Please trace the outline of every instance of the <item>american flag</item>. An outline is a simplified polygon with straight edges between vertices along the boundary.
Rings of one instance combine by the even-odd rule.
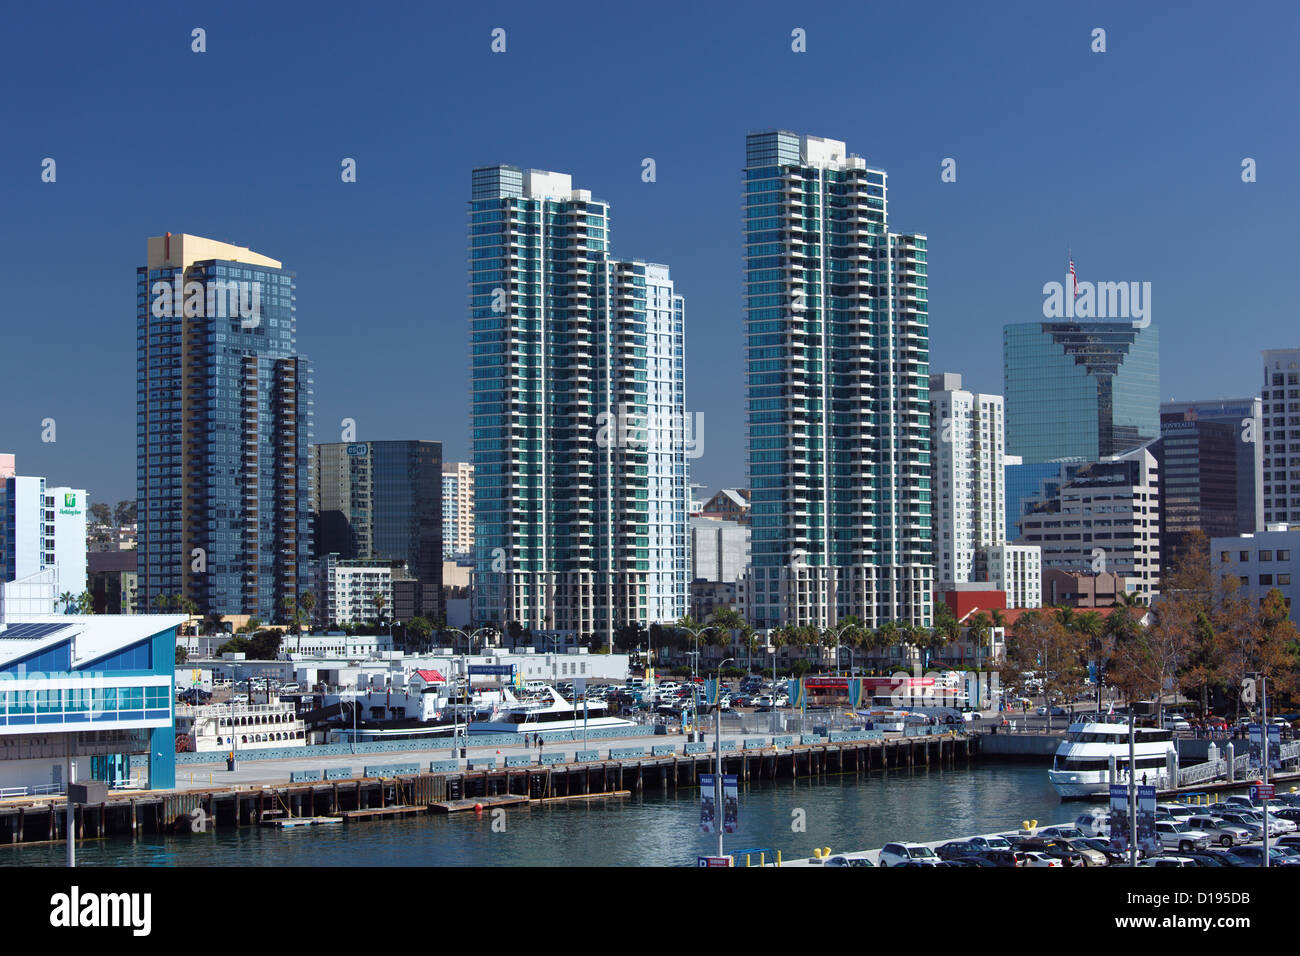
[[[1073,294],[1076,299],[1078,295],[1077,284],[1077,276],[1073,260],[1070,257],[1069,262],[1069,273],[1072,281],[1073,289]]]

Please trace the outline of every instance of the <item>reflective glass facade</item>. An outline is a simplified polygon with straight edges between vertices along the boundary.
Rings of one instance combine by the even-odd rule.
[[[751,488],[752,570],[747,599],[751,622],[760,628],[790,623],[824,626],[853,613],[874,626],[891,619],[928,625],[932,596],[929,405],[927,238],[889,232],[886,173],[844,153],[844,143],[777,130],[748,136],[744,187],[747,294],[749,483]]]
[[[138,582],[140,607],[154,610],[156,596],[184,596],[196,601],[200,613],[253,614],[265,621],[282,620],[284,597],[298,595],[307,586],[311,536],[308,453],[312,418],[312,376],[309,361],[296,354],[295,274],[266,264],[220,259],[184,262],[179,237],[168,237],[170,255],[137,270],[137,444]],[[260,306],[256,320],[213,308],[211,293],[200,315],[187,314],[191,308],[160,308],[161,295],[176,278],[208,288],[215,282],[256,284]]]
[[[398,440],[357,443],[325,443],[312,446],[313,492],[317,557],[335,553],[343,560],[380,559],[404,563],[408,573],[420,583],[419,614],[436,618],[441,612],[442,550],[442,447],[440,441]]]
[[[1130,323],[1082,322],[1033,322],[1004,326],[1004,366],[1007,454],[1020,456],[1025,464],[1072,457],[1093,459],[1117,454],[1159,436],[1158,330],[1153,326],[1139,328]]]

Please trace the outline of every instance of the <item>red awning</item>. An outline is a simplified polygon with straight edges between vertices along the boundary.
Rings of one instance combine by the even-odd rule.
[[[416,674],[427,682],[432,683],[444,683],[447,681],[440,672],[436,670],[416,670]]]

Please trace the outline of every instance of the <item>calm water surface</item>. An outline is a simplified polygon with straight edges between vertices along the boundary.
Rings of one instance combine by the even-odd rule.
[[[79,866],[560,866],[566,865],[693,866],[697,856],[716,852],[716,837],[698,832],[698,790],[677,792],[651,791],[632,797],[507,810],[505,832],[493,832],[491,815],[467,813],[285,831],[255,827],[189,836],[86,841],[77,845]],[[786,856],[808,856],[817,845],[843,851],[874,848],[892,840],[928,841],[1016,827],[1027,817],[1043,825],[1073,820],[1081,805],[1061,803],[1048,782],[1044,765],[985,762],[959,769],[876,772],[862,776],[833,776],[817,782],[806,780],[755,783],[741,789],[740,833],[726,837],[727,851],[758,847],[778,849]],[[64,865],[64,846],[0,847],[0,865],[23,866]],[[802,809],[807,832],[792,833],[793,811]]]

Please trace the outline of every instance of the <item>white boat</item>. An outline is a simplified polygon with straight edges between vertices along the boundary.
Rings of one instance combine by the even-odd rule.
[[[1117,783],[1127,783],[1129,778],[1129,727],[1123,723],[1078,723],[1070,725],[1068,735],[1057,749],[1052,769],[1048,771],[1049,780],[1062,798],[1071,798],[1098,795],[1106,796],[1109,791],[1111,757],[1115,758]],[[1134,750],[1137,783],[1164,788],[1168,785],[1168,753],[1173,750],[1173,734],[1170,730],[1136,728]]]
[[[474,720],[468,724],[468,734],[529,733],[540,731],[565,731],[587,729],[635,727],[635,722],[615,717],[606,716],[606,704],[600,700],[587,703],[585,721],[583,709],[563,699],[554,688],[548,686],[536,699],[518,700],[507,690],[503,691],[503,701],[489,718]]]

